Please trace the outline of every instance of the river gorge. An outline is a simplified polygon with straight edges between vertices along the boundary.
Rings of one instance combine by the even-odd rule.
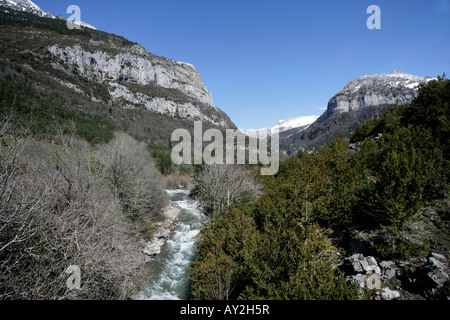
[[[177,221],[177,225],[162,248],[160,253],[154,263],[156,264],[149,278],[149,282],[140,294],[144,298],[150,300],[182,300],[190,298],[190,283],[188,276],[189,264],[194,259],[195,251],[195,241],[202,227],[205,218],[204,214],[200,211],[196,200],[190,198],[188,190],[184,189],[166,190],[170,203],[181,208]]]

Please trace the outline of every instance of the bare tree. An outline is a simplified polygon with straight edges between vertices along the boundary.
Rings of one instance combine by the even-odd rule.
[[[250,192],[253,196],[257,196],[261,193],[261,188],[254,177],[252,172],[239,165],[224,165],[206,165],[201,172],[197,174],[194,180],[194,187],[193,192],[200,201],[206,212],[213,213],[222,214],[225,208],[240,198],[244,192]]]
[[[161,209],[165,206],[167,198],[164,191],[162,178],[151,159],[144,143],[140,143],[130,136],[122,132],[118,132],[113,140],[99,151],[99,155],[105,166],[105,176],[115,195],[119,200],[125,211],[133,217],[138,218],[153,219],[160,213]]]
[[[144,247],[140,226],[124,212],[122,203],[105,179],[105,175],[110,168],[110,162],[104,162],[86,142],[71,134],[65,135],[60,131],[52,144],[16,138],[7,134],[8,121],[3,121],[1,126],[0,173],[1,190],[0,223],[0,299],[121,299],[129,297],[137,284],[137,276],[144,261],[142,251]],[[140,153],[130,141],[124,141],[130,149],[121,149],[124,158],[129,150],[128,161],[123,162],[127,173],[135,173],[130,177],[126,177],[127,185],[132,191],[129,206],[145,213],[150,206],[153,211],[159,206],[152,202],[141,204],[139,197],[152,197],[159,192],[158,203],[163,201],[163,190],[156,188],[157,176],[143,159],[145,152]],[[72,265],[78,266],[81,271],[81,289],[73,290],[66,285],[67,275],[65,271]],[[154,184],[145,183],[149,177],[155,178]],[[102,147],[111,150],[118,145],[112,145]],[[145,196],[146,186],[151,194]],[[136,161],[141,164],[136,171]]]

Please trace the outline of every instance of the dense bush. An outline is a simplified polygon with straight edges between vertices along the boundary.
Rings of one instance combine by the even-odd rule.
[[[147,151],[145,143],[136,141],[134,138],[122,132],[118,132],[113,140],[109,143],[100,147],[99,155],[104,168],[104,176],[114,195],[120,202],[125,213],[136,220],[146,222],[157,217],[162,208],[166,203],[165,191],[162,187],[162,181],[159,173],[154,164],[151,160]]]
[[[254,173],[238,165],[229,165],[224,164],[220,165],[204,165],[196,174],[194,180],[193,194],[199,201],[205,213],[209,215],[220,214],[224,212],[225,208],[234,202],[239,200],[244,193],[248,192],[256,196],[259,194],[261,188],[254,177]]]
[[[70,128],[69,124],[74,124],[76,132],[78,135],[92,144],[97,144],[103,142],[107,142],[112,139],[113,133],[117,128],[113,123],[106,118],[98,115],[86,113],[79,111],[73,111],[58,103],[48,98],[42,98],[33,88],[31,84],[26,82],[22,83],[8,81],[7,79],[0,79],[0,116],[5,117],[13,111],[14,117],[10,119],[12,123],[23,126],[29,126],[32,133],[36,135],[48,134],[53,135],[58,134],[56,127]]]
[[[209,211],[218,211],[222,214],[214,216],[204,230],[198,245],[198,259],[191,265],[192,293],[195,299],[347,299],[360,298],[357,288],[348,284],[336,267],[339,250],[331,245],[332,229],[339,233],[338,241],[353,232],[363,230],[373,235],[373,250],[382,259],[406,259],[423,255],[427,245],[411,241],[404,237],[405,225],[424,218],[419,209],[430,201],[448,197],[450,166],[448,161],[450,81],[440,77],[419,89],[419,96],[409,105],[391,107],[381,116],[367,122],[357,129],[351,139],[352,145],[340,136],[314,154],[299,153],[299,158],[290,158],[280,163],[279,172],[275,176],[261,178],[264,191],[258,199],[243,196],[230,203],[223,200],[225,181],[213,168],[198,173],[199,188]]]
[[[128,299],[140,281],[138,277],[143,261],[143,239],[142,232],[161,207],[163,191],[158,182],[158,175],[152,164],[144,147],[129,137],[119,134],[110,144],[102,146],[100,151],[94,150],[87,142],[72,135],[61,134],[53,138],[53,144],[27,139],[19,135],[16,126],[14,136],[8,134],[10,118],[1,123],[0,137],[2,141],[0,149],[0,299]],[[65,271],[71,265],[77,265],[81,271],[81,289],[69,290],[65,283],[69,276]],[[111,183],[111,171],[115,167],[121,174],[117,176],[125,185]],[[107,158],[100,157],[109,154]]]

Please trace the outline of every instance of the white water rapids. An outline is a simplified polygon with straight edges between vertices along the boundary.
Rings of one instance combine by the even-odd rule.
[[[141,293],[145,297],[150,300],[185,300],[190,298],[190,282],[188,278],[188,271],[190,262],[194,259],[195,240],[201,229],[204,216],[199,210],[196,201],[188,197],[186,189],[177,189],[175,190],[166,190],[170,201],[181,207],[182,209],[179,215],[177,225],[174,231],[163,247],[159,256],[156,268],[148,284]]]

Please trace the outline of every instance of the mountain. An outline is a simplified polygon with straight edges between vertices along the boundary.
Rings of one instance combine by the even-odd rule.
[[[36,15],[40,17],[55,18],[49,13],[47,13],[40,9],[40,7],[36,5],[36,4],[29,0],[0,0],[0,6],[1,6],[12,9],[18,11],[31,13]]]
[[[350,112],[364,107],[373,106],[389,105],[397,103],[400,104],[406,104],[412,101],[418,95],[418,86],[422,83],[426,83],[434,78],[427,77],[421,77],[399,71],[395,71],[388,74],[365,75],[357,78],[347,83],[344,89],[331,98],[329,102],[326,114],[332,114],[338,112]]]
[[[67,18],[60,16],[55,17],[49,13],[45,12],[38,6],[30,0],[0,0],[0,6],[12,9],[17,11],[26,12],[36,15],[40,17],[53,18],[59,19],[67,21]],[[87,28],[96,29],[95,27],[89,24],[82,21],[74,21],[74,24],[82,26]]]
[[[215,125],[226,127],[230,124],[227,121],[213,104],[212,95],[201,81],[200,75],[191,64],[175,61],[150,54],[141,46],[137,44],[124,48],[117,49],[112,53],[105,50],[106,43],[87,43],[83,45],[74,42],[66,45],[55,44],[46,48],[56,59],[55,68],[60,68],[65,65],[72,67],[83,77],[91,81],[98,81],[107,84],[112,101],[120,102],[126,107],[142,107],[148,110],[175,117],[207,121]],[[154,88],[167,89],[166,94],[155,95],[150,91]]]
[[[249,136],[256,137],[262,132],[272,132],[273,129],[278,129],[279,132],[282,132],[296,128],[299,128],[299,130],[305,130],[315,121],[320,117],[318,116],[301,116],[297,117],[284,120],[280,120],[276,125],[270,128],[254,129],[241,129],[240,131]]]
[[[422,77],[398,71],[393,71],[395,72],[361,76],[347,83],[342,91],[335,94],[328,102],[327,110],[312,124],[306,130],[296,129],[288,130],[280,134],[280,146],[289,153],[294,154],[297,150],[310,151],[316,150],[321,146],[332,140],[336,133],[339,132],[348,137],[357,126],[372,118],[377,115],[382,114],[388,106],[396,103],[401,104],[406,104],[411,102],[418,94],[418,89],[420,84],[424,84],[435,79],[430,77]]]
[[[76,113],[99,115],[111,122],[117,127],[126,129],[136,136],[145,137],[168,146],[171,134],[177,128],[193,129],[193,120],[203,120],[205,128],[218,128],[222,130],[236,127],[229,117],[213,103],[212,96],[193,65],[154,55],[138,44],[119,36],[90,28],[72,29],[67,28],[66,21],[41,14],[31,1],[20,1],[21,5],[29,4],[18,11],[10,6],[0,8],[0,77],[4,78],[9,75],[12,80],[11,85],[23,86],[25,82],[40,99],[48,100]],[[10,5],[13,1],[6,1]]]
[[[79,21],[74,21],[72,22],[76,25],[80,25],[82,27],[91,28],[89,29],[98,30],[95,27],[87,23],[77,20]],[[67,18],[63,16],[59,15],[55,18],[58,19],[62,20],[67,21]]]

